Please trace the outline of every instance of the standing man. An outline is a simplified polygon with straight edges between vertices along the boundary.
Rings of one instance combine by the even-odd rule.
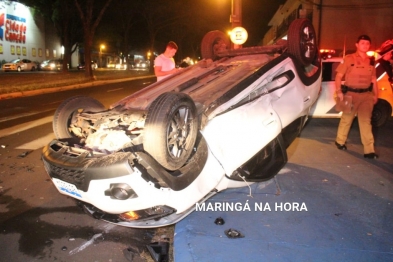
[[[370,49],[371,40],[369,36],[365,35],[360,35],[356,43],[357,52],[346,56],[342,64],[340,64],[336,70],[337,74],[335,79],[336,93],[338,100],[343,101],[344,95],[352,97],[353,108],[350,113],[343,113],[339,125],[335,144],[339,150],[347,150],[345,143],[353,120],[357,114],[362,144],[364,148],[364,158],[375,159],[379,157],[374,150],[374,138],[372,133],[371,118],[374,104],[378,101],[378,91],[376,79],[376,73],[373,60],[370,60],[366,53]],[[345,85],[341,86],[341,81],[345,74]]]
[[[165,51],[161,54],[154,60],[154,71],[157,78],[157,81],[160,81],[170,75],[174,74],[177,70],[175,66],[175,62],[173,58],[176,53],[178,49],[178,47],[175,42],[171,41],[167,44]]]

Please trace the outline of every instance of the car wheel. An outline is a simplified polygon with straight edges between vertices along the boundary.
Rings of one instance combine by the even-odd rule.
[[[210,59],[215,60],[218,58],[217,53],[220,51],[224,51],[230,49],[230,41],[227,35],[221,31],[215,30],[207,33],[203,38],[201,44],[201,54],[203,59]]]
[[[149,107],[145,123],[143,143],[144,149],[147,152],[159,163],[165,168],[169,170],[176,170],[183,166],[191,154],[195,143],[199,126],[199,122],[196,110],[196,106],[190,97],[183,93],[170,92],[159,95]]]
[[[36,69],[37,68],[33,67],[32,66],[31,71],[35,71]]]
[[[21,67],[18,67],[17,70],[19,72],[23,71],[22,70]]]
[[[372,126],[377,127],[383,126],[388,120],[391,116],[392,112],[392,108],[390,104],[385,100],[381,99],[378,99],[378,101],[374,106],[372,114],[371,121]]]
[[[307,66],[311,64],[314,60],[314,59],[318,52],[316,36],[315,30],[310,20],[306,19],[297,19],[292,22],[289,28],[288,33],[288,52],[296,57],[300,61],[303,66]]]
[[[72,97],[62,102],[55,112],[53,122],[53,128],[55,136],[59,139],[62,138],[70,138],[79,136],[70,130],[70,126],[76,119],[77,114],[84,112],[97,112],[102,111],[106,109],[101,103],[93,98],[89,97],[81,96],[75,96],[77,97]]]

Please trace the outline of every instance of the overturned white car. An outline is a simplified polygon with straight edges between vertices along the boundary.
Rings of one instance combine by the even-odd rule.
[[[224,33],[215,30],[205,35],[201,47],[203,60],[162,81],[153,84],[125,98],[106,109],[96,100],[86,97],[72,97],[62,103],[55,113],[53,125],[57,138],[43,149],[42,158],[48,173],[60,193],[73,197],[79,201],[86,212],[97,218],[124,226],[135,227],[157,227],[175,223],[194,210],[196,203],[201,203],[216,193],[231,187],[245,186],[250,182],[263,181],[274,177],[287,161],[286,148],[302,130],[311,107],[318,97],[321,86],[321,65],[314,28],[308,19],[297,19],[289,27],[288,41],[281,41],[273,45],[229,50],[229,41]]]

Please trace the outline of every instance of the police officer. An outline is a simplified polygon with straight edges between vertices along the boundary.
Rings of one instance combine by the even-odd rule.
[[[376,73],[373,60],[368,57],[366,53],[370,49],[371,40],[369,36],[365,35],[360,35],[356,43],[357,52],[346,56],[342,64],[340,64],[336,70],[337,74],[335,79],[336,95],[339,100],[343,102],[344,96],[352,96],[353,109],[348,113],[343,113],[339,125],[335,144],[339,150],[347,150],[345,143],[353,120],[357,114],[362,144],[364,148],[364,158],[375,159],[379,157],[374,150],[374,138],[372,133],[371,118],[374,104],[378,101],[378,91],[376,79]],[[342,87],[341,82],[345,75],[345,83]]]

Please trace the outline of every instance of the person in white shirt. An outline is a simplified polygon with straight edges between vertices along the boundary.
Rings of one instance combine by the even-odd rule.
[[[177,70],[175,66],[174,56],[176,53],[178,49],[178,47],[175,42],[171,41],[167,44],[165,51],[163,51],[165,52],[156,57],[154,61],[154,71],[157,78],[157,81],[160,81],[165,78],[175,73]]]

